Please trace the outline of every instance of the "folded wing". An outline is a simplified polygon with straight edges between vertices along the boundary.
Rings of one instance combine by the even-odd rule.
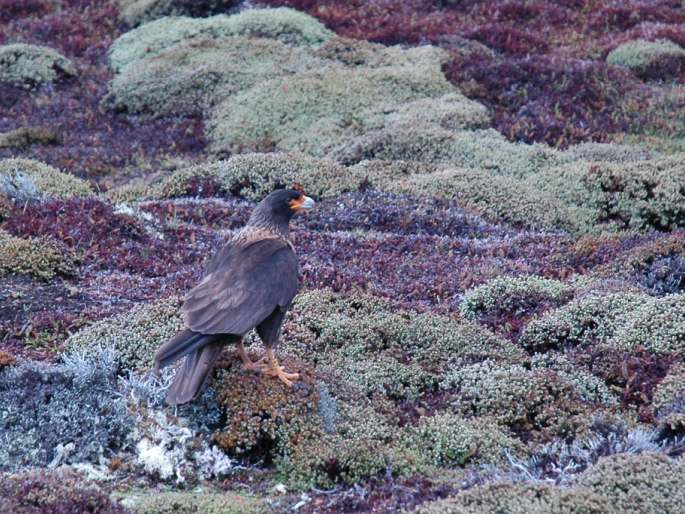
[[[283,239],[270,238],[257,240],[248,244],[227,244],[216,256],[210,264],[202,281],[187,294],[183,308],[184,322],[190,330],[204,334],[226,334],[243,335],[255,327],[274,312],[277,307],[284,311],[288,309],[297,291],[298,285],[298,267],[296,255],[289,244]]]

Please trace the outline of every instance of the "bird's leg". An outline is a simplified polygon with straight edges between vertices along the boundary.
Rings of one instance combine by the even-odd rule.
[[[267,347],[266,353],[267,365],[262,368],[262,372],[267,375],[276,377],[288,386],[292,387],[294,381],[300,378],[298,373],[289,373],[285,372],[283,367],[279,365],[278,361],[271,347]]]
[[[265,365],[266,357],[262,358],[256,362],[251,361],[251,360],[247,354],[242,339],[239,340],[238,347],[238,352],[241,359],[243,363],[244,368],[248,370],[257,371],[261,371]]]

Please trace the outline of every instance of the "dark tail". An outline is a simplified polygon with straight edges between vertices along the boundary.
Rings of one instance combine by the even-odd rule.
[[[206,335],[186,329],[178,333],[161,346],[157,351],[154,358],[155,372],[173,363],[184,356],[204,346],[214,340],[218,339],[219,335]]]
[[[216,361],[226,343],[230,342],[230,336],[217,334],[211,335],[202,334],[185,329],[177,334],[159,348],[155,356],[155,367],[156,371],[174,362],[182,357],[187,356],[183,365],[177,372],[173,382],[167,391],[166,403],[170,405],[182,404],[193,400],[198,396],[204,384],[214,367]]]
[[[190,402],[198,397],[203,386],[213,369],[216,361],[225,345],[224,341],[211,341],[201,348],[188,355],[183,365],[177,372],[173,382],[167,391],[166,398],[167,405],[176,405]]]

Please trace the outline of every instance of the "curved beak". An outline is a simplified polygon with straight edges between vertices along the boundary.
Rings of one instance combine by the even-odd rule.
[[[306,210],[311,209],[315,206],[316,202],[311,198],[305,195],[304,197],[304,201],[301,205],[301,209],[305,209]]]

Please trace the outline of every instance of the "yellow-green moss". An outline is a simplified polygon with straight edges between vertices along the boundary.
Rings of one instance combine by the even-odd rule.
[[[289,46],[277,40],[257,39],[244,36],[232,36],[212,38],[198,36],[169,47],[152,56],[138,59],[121,69],[111,82],[107,105],[114,109],[158,115],[170,112],[190,112],[205,109],[224,98],[276,77],[318,68],[322,66],[322,62],[303,49]]]
[[[416,514],[473,514],[480,513],[503,514],[605,514],[613,512],[610,503],[604,498],[583,487],[565,488],[551,485],[501,482],[495,482],[473,488],[456,496],[428,503],[415,511]]]
[[[283,151],[299,150],[313,155],[324,156],[329,148],[344,142],[356,129],[359,119],[369,109],[388,104],[398,104],[428,97],[437,97],[456,91],[447,81],[437,65],[391,66],[375,68],[334,66],[317,71],[269,80],[231,98],[218,106],[208,124],[211,147],[213,152],[238,151],[253,148],[267,140],[277,149]]]
[[[501,465],[506,461],[505,450],[512,455],[520,455],[524,453],[523,444],[509,436],[491,420],[485,419],[466,420],[459,416],[448,413],[442,413],[434,416],[420,418],[418,425],[405,427],[396,444],[415,452],[428,465],[453,467],[471,464],[484,464]]]
[[[624,67],[634,71],[639,74],[645,73],[649,68],[665,58],[679,58],[685,60],[685,49],[670,40],[661,40],[651,41],[639,39],[621,44],[610,52],[607,56],[606,61],[610,64]]]
[[[685,481],[685,466],[682,459],[671,459],[662,454],[650,453],[641,454],[619,454],[606,457],[580,475],[574,482],[580,486],[606,498],[613,507],[607,512],[636,512],[647,514],[675,514],[681,512],[685,501],[685,489],[681,486]]]
[[[467,318],[474,319],[506,313],[518,316],[527,314],[541,304],[548,305],[558,305],[569,299],[572,293],[572,288],[560,281],[538,277],[499,277],[473,289],[466,291],[463,301],[460,306],[460,313]]]
[[[275,39],[292,46],[318,45],[332,36],[332,32],[328,30],[317,20],[301,12],[287,8],[251,9],[232,16],[220,15],[206,18],[166,17],[145,24],[120,36],[112,45],[109,51],[110,64],[116,71],[137,60],[157,55],[169,47],[194,38],[218,38],[230,36],[245,36],[251,38]],[[169,2],[169,0],[147,0],[154,2]],[[141,0],[118,0],[128,2],[135,2]],[[225,3],[230,0],[211,0]]]
[[[30,88],[46,83],[51,83],[64,77],[76,75],[76,69],[71,61],[49,47],[20,43],[0,46],[0,82]]]
[[[116,495],[117,500],[123,505],[138,514],[174,514],[178,513],[189,514],[248,514],[262,512],[263,506],[262,501],[256,498],[245,495],[228,492],[199,491],[163,491],[141,490]]]
[[[0,196],[22,200],[49,197],[64,199],[76,196],[86,196],[94,193],[88,183],[72,175],[63,173],[48,165],[31,159],[10,158],[0,160]]]
[[[67,350],[95,351],[102,347],[112,348],[116,351],[118,363],[121,370],[141,370],[150,369],[155,352],[159,346],[183,328],[180,312],[180,299],[170,298],[152,303],[138,305],[121,314],[93,323],[68,338],[65,344]]]
[[[76,271],[76,256],[66,248],[48,237],[41,238],[27,239],[14,236],[0,229],[0,276],[11,274],[27,274],[47,280],[52,278],[56,275],[74,275]]]

